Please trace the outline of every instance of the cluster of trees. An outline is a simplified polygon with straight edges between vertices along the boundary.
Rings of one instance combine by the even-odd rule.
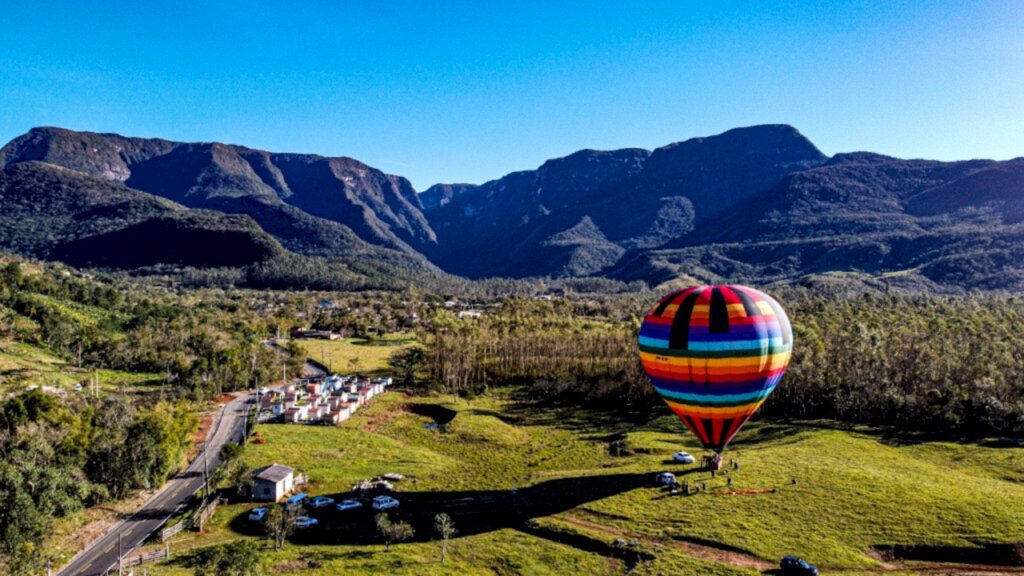
[[[906,430],[973,435],[1002,434],[1024,434],[1024,342],[1019,333],[1024,320],[1024,299],[996,295],[959,297],[881,296],[866,295],[847,299],[813,297],[797,300],[792,307],[796,345],[786,379],[766,405],[766,414],[797,417],[827,417],[847,421],[895,425]]]
[[[5,563],[9,573],[37,569],[46,562],[46,554],[40,547],[54,520],[87,506],[125,495],[130,489],[159,487],[181,464],[192,434],[199,424],[193,408],[182,403],[161,402],[148,407],[139,407],[114,395],[98,399],[82,397],[61,398],[34,390],[7,399],[0,408],[0,563]]]
[[[1024,341],[1018,334],[1024,319],[1024,299],[997,295],[952,297],[867,294],[839,299],[793,292],[781,298],[793,321],[796,344],[790,366],[782,384],[764,407],[765,415],[799,418],[828,418],[857,423],[896,425],[905,430],[953,435],[1024,434]],[[622,305],[512,300],[478,320],[435,319],[428,335],[425,364],[429,384],[453,392],[473,395],[490,385],[517,384],[530,386],[533,396],[572,402],[630,404],[638,406],[659,404],[639,363],[636,338],[641,316],[624,317],[624,309],[637,304],[632,296]],[[593,315],[598,308],[609,315]]]
[[[41,345],[66,358],[79,367],[102,368],[163,374],[167,384],[182,394],[195,398],[250,387],[255,383],[272,381],[282,377],[282,363],[293,375],[303,363],[298,349],[271,349],[262,342],[275,331],[275,320],[223,295],[192,293],[180,295],[154,289],[143,289],[134,284],[103,281],[49,266],[32,267],[31,273],[26,273],[18,260],[8,260],[0,265],[0,336]]]

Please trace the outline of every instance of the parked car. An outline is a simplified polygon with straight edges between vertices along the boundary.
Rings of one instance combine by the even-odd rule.
[[[316,509],[325,507],[333,505],[336,501],[332,498],[324,496],[318,496],[309,500],[306,505],[309,508]]]
[[[784,575],[789,576],[817,576],[819,572],[817,567],[800,558],[793,556],[784,556],[780,562],[780,567]]]
[[[390,496],[383,495],[375,497],[372,504],[373,508],[377,510],[386,510],[397,507],[400,505],[398,500]]]
[[[690,453],[683,451],[674,453],[672,458],[676,462],[684,464],[690,464],[695,463],[695,459]]]
[[[248,520],[255,522],[263,522],[267,514],[268,510],[266,507],[258,507],[251,510],[248,516]]]
[[[318,526],[318,519],[306,516],[300,516],[295,518],[294,525],[295,529],[307,529],[313,527]]]
[[[296,509],[304,503],[308,498],[308,494],[304,493],[299,493],[290,497],[286,500],[285,505],[287,509],[292,510]]]
[[[335,507],[337,511],[344,511],[361,508],[363,505],[360,501],[353,499],[346,499],[338,503]]]
[[[664,486],[672,486],[677,484],[676,476],[669,472],[662,472],[656,476],[655,480],[656,484]]]

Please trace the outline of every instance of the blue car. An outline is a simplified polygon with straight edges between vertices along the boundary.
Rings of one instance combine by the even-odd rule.
[[[817,576],[819,572],[817,567],[800,558],[793,556],[784,556],[780,563],[780,567],[783,574],[787,576]]]
[[[294,495],[287,499],[285,505],[287,509],[292,510],[296,509],[304,503],[308,498],[308,494],[304,493],[299,493]]]

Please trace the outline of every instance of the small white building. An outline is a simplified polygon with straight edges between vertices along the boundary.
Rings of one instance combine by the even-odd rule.
[[[266,502],[276,502],[294,489],[294,470],[286,466],[275,464],[254,471],[253,476],[254,481],[253,490],[254,500]]]

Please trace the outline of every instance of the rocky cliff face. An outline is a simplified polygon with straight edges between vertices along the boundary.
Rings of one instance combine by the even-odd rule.
[[[597,276],[656,284],[680,278],[703,281],[794,281],[821,274],[854,273],[932,289],[1006,288],[1024,290],[1024,160],[947,162],[901,159],[863,152],[826,157],[796,129],[782,124],[733,129],[720,135],[687,140],[656,149],[583,150],[483,184],[438,184],[418,195],[406,179],[379,171],[353,159],[270,152],[217,143],[186,143],[46,128],[35,129],[0,148],[8,231],[0,239],[0,247],[88,263],[102,262],[94,254],[165,233],[186,243],[201,230],[232,230],[232,244],[262,255],[265,231],[291,252],[337,258],[384,260],[403,269],[443,270],[468,277]],[[252,218],[239,220],[184,214],[190,209]],[[56,248],[75,241],[75,252]]]

